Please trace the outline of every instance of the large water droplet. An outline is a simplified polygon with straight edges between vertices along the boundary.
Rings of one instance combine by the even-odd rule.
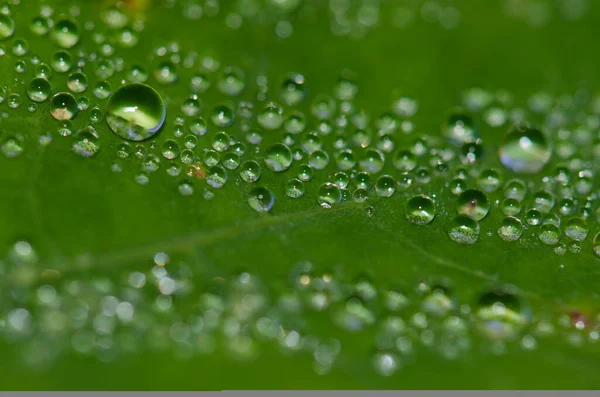
[[[464,215],[459,215],[454,219],[453,224],[448,233],[451,239],[456,242],[460,244],[467,245],[471,245],[477,242],[480,234],[480,227],[478,222],[472,218],[468,216]]]
[[[141,141],[151,137],[157,133],[164,121],[166,114],[166,108],[162,99],[158,92],[149,86],[139,83],[131,83],[123,86],[116,90],[110,98],[107,106],[106,119],[109,126],[117,135],[125,139],[136,141]]]
[[[551,146],[544,135],[540,130],[530,127],[519,125],[510,130],[505,137],[499,149],[499,156],[503,165],[514,172],[526,174],[531,174],[539,172],[550,159],[552,151]]]
[[[51,94],[52,90],[50,83],[44,78],[38,78],[33,79],[29,85],[27,92],[29,97],[33,101],[38,102],[42,102],[46,100]]]
[[[63,92],[64,93],[59,93],[52,97],[51,102],[51,113],[54,118],[58,120],[71,120],[77,115],[78,111],[77,101],[72,94]]]
[[[489,213],[490,205],[488,198],[482,191],[471,189],[462,193],[457,200],[457,210],[459,214],[468,216],[478,221],[484,218]]]
[[[266,167],[275,172],[281,172],[287,170],[291,166],[292,162],[292,154],[290,150],[286,145],[282,144],[275,144],[266,149],[264,160]]]
[[[406,219],[410,222],[417,225],[426,225],[432,222],[436,214],[435,203],[430,197],[423,195],[418,195],[410,198],[407,203],[406,212]]]
[[[266,188],[262,187],[256,187],[250,191],[248,198],[248,202],[251,208],[260,213],[266,212],[270,211],[274,204],[275,198],[272,192]]]

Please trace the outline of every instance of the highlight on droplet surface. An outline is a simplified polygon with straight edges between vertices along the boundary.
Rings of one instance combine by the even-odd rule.
[[[135,141],[141,141],[149,138],[155,135],[160,129],[164,122],[166,115],[166,108],[162,98],[159,93],[150,86],[140,83],[133,83],[124,85],[115,91],[109,100],[106,112],[106,119],[109,126],[117,135],[125,139]]]

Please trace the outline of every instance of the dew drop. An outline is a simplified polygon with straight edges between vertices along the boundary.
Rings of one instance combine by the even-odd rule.
[[[288,197],[295,198],[299,198],[303,196],[305,192],[305,189],[304,184],[300,179],[296,178],[292,178],[286,182],[285,188],[285,192]]]
[[[249,192],[248,201],[251,208],[260,213],[268,212],[272,209],[275,199],[275,197],[271,191],[266,188],[262,187],[256,187]]]
[[[114,92],[108,103],[106,113],[106,120],[113,132],[122,138],[134,141],[142,141],[155,135],[163,124],[166,114],[166,107],[160,95],[152,87],[139,83],[131,83],[122,86]]]
[[[457,211],[459,214],[468,216],[477,221],[478,221],[486,217],[490,209],[490,204],[488,198],[482,191],[471,189],[462,193],[457,200]]]
[[[71,48],[76,45],[79,40],[79,28],[76,22],[68,18],[60,19],[54,23],[51,34],[52,39],[57,46],[64,48]]]
[[[519,219],[509,216],[502,221],[501,225],[498,230],[498,235],[505,241],[514,241],[518,240],[521,236],[523,231],[523,227],[521,222]]]
[[[499,154],[500,160],[505,167],[515,172],[525,174],[530,174],[539,173],[550,159],[552,152],[551,146],[542,132],[537,129],[520,125],[513,128],[508,132],[499,148]]]
[[[292,162],[292,154],[290,150],[286,145],[282,144],[274,144],[267,149],[265,153],[264,162],[267,167],[271,170],[275,172],[281,172],[287,170],[291,166]]]
[[[74,119],[78,112],[78,107],[77,102],[73,95],[69,93],[63,92],[57,94],[52,97],[51,102],[51,114],[55,119],[61,121]]]
[[[317,200],[318,204],[325,208],[330,208],[341,201],[341,193],[340,188],[336,185],[332,183],[326,182],[319,187]]]
[[[240,166],[240,175],[241,179],[248,183],[253,183],[257,181],[260,177],[261,173],[261,167],[256,161],[252,160],[245,160]]]
[[[588,224],[584,219],[577,217],[572,217],[566,222],[565,229],[565,235],[572,240],[579,241],[583,241],[587,237],[589,230]]]
[[[454,219],[453,224],[448,233],[451,239],[456,242],[463,245],[471,245],[476,243],[479,237],[480,233],[480,227],[478,222],[474,219],[468,216],[464,215],[459,215]]]
[[[33,79],[30,83],[28,88],[27,93],[30,99],[35,102],[43,102],[52,94],[52,89],[50,83],[44,78],[37,77]]]
[[[426,225],[432,222],[436,214],[435,202],[430,197],[423,195],[417,195],[410,198],[407,203],[406,210],[406,217],[408,221],[416,225]]]

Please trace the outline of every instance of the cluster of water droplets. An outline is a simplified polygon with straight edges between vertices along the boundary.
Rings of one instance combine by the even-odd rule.
[[[576,347],[599,340],[598,320],[573,310],[530,304],[515,288],[507,285],[484,288],[478,296],[456,294],[447,283],[421,282],[411,285],[389,285],[366,277],[347,274],[342,266],[324,267],[308,262],[293,263],[285,285],[269,284],[257,274],[247,271],[227,276],[207,273],[197,274],[195,258],[184,255],[159,252],[139,265],[137,271],[122,270],[118,277],[80,277],[71,269],[66,272],[44,265],[34,247],[28,241],[20,240],[14,244],[0,262],[2,304],[0,308],[0,338],[21,345],[22,360],[30,367],[46,367],[65,354],[91,356],[105,362],[144,351],[167,352],[182,360],[199,355],[209,355],[224,350],[235,360],[252,361],[258,358],[265,344],[275,345],[286,355],[310,355],[316,373],[324,375],[345,359],[343,339],[362,333],[372,338],[368,350],[374,371],[386,377],[418,361],[420,352],[427,351],[451,361],[474,350],[498,355],[515,345],[527,351],[535,349],[549,338],[560,337]],[[338,329],[339,339],[322,334],[323,321]]]
[[[144,23],[117,7],[107,7],[99,21],[83,22],[71,15],[61,13],[44,4],[27,26],[15,26],[12,7],[2,7],[0,30],[14,60],[16,83],[4,86],[2,96],[9,113],[25,106],[33,113],[46,109],[54,120],[36,141],[47,147],[55,134],[72,140],[72,152],[83,157],[95,157],[105,145],[115,174],[136,167],[134,181],[147,185],[160,170],[177,181],[175,190],[183,196],[200,195],[210,201],[220,190],[232,185],[243,192],[249,208],[265,214],[286,200],[302,200],[330,209],[344,202],[364,203],[377,198],[399,200],[408,221],[420,226],[442,224],[450,238],[460,244],[474,244],[480,239],[481,223],[496,223],[497,234],[503,241],[537,242],[551,246],[558,255],[579,252],[585,239],[592,240],[594,252],[600,252],[598,235],[592,239],[599,215],[594,180],[600,145],[593,135],[600,125],[598,100],[582,89],[573,95],[554,96],[544,92],[533,94],[525,104],[516,104],[509,91],[490,92],[476,87],[465,92],[461,106],[440,117],[440,132],[429,135],[415,134],[419,101],[397,92],[388,108],[375,114],[356,105],[360,76],[344,70],[327,92],[309,92],[305,76],[298,72],[276,77],[248,73],[238,67],[222,65],[215,52],[184,50],[175,41],[155,47],[149,63],[120,57],[125,51],[136,46],[143,37]],[[25,150],[25,135],[5,133],[1,138],[0,148],[7,157],[17,157]],[[55,50],[50,60],[39,57],[22,36],[48,37]],[[190,94],[182,98],[171,95],[171,87],[186,87]],[[81,42],[91,42],[84,52]],[[205,98],[223,98],[209,103]],[[439,211],[450,206],[457,211]]]

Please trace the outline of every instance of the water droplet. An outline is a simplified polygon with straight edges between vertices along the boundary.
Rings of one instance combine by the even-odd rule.
[[[51,65],[54,70],[59,73],[65,73],[69,71],[72,67],[73,62],[72,57],[68,52],[64,51],[57,51],[53,56],[51,61]]]
[[[329,158],[328,154],[324,151],[320,150],[316,150],[310,154],[308,159],[309,165],[315,169],[319,170],[323,169],[327,166],[329,162]]]
[[[430,197],[423,195],[417,195],[410,198],[407,203],[406,212],[406,217],[409,222],[418,225],[426,225],[432,222],[436,214],[435,202]]]
[[[285,186],[285,192],[288,197],[295,198],[299,198],[303,196],[305,192],[305,189],[304,184],[300,179],[296,178],[291,178],[293,179],[288,180]]]
[[[215,126],[223,128],[227,127],[233,124],[234,118],[234,113],[233,109],[229,106],[225,104],[221,105],[217,105],[212,111],[210,118],[211,121]]]
[[[4,14],[0,13],[0,40],[4,40],[12,36],[14,32],[15,26],[14,20],[13,20],[11,16]]]
[[[338,169],[342,171],[346,171],[352,169],[356,164],[356,160],[352,151],[347,149],[341,151],[336,154],[336,162]]]
[[[111,96],[107,106],[106,117],[107,122],[113,132],[122,138],[134,141],[141,141],[155,135],[163,124],[166,114],[166,108],[160,95],[152,87],[139,83],[130,83],[122,86]]]
[[[51,115],[57,120],[69,120],[73,119],[77,115],[78,111],[77,101],[72,94],[64,92],[56,94],[52,97],[51,102]]]
[[[93,157],[97,154],[101,147],[97,143],[97,134],[93,128],[89,127],[85,129],[78,132],[76,137],[77,141],[73,144],[72,148],[75,153],[83,157]]]
[[[161,148],[161,152],[164,158],[169,159],[169,160],[177,158],[179,156],[180,150],[179,144],[174,140],[170,139],[167,139],[163,144]]]
[[[483,191],[488,192],[493,192],[497,190],[500,186],[502,182],[501,174],[497,171],[492,169],[488,169],[481,172],[477,180],[479,186]]]
[[[30,30],[35,34],[39,36],[41,36],[45,35],[49,32],[50,28],[50,25],[48,19],[40,16],[33,18],[30,23]]]
[[[398,171],[407,172],[412,170],[417,166],[416,156],[412,152],[405,150],[399,150],[394,153],[393,158],[393,164]]]
[[[38,78],[33,79],[30,83],[27,92],[29,97],[32,101],[39,102],[43,102],[52,94],[52,89],[50,83],[44,78]]]
[[[539,172],[550,159],[552,151],[551,147],[543,133],[539,130],[534,128],[523,126],[516,126],[508,132],[499,148],[499,156],[503,165],[514,172],[526,174],[531,174]]]
[[[282,144],[275,144],[266,149],[264,160],[266,167],[275,172],[281,172],[287,170],[291,166],[292,162],[292,154],[290,150],[286,145]]]
[[[299,179],[304,182],[309,182],[307,181],[313,180],[312,179],[314,175],[314,170],[310,165],[306,164],[301,164],[298,168],[298,179]]]
[[[388,175],[381,175],[377,180],[375,186],[376,192],[378,196],[383,197],[391,197],[394,193],[396,189],[396,181],[392,176]]]
[[[501,225],[498,230],[498,235],[505,241],[514,241],[518,240],[521,236],[523,231],[523,227],[521,222],[519,219],[509,216],[502,221]]]
[[[461,146],[466,143],[471,142],[475,142],[478,138],[476,129],[473,121],[471,117],[463,113],[453,113],[448,119],[444,126],[445,134],[453,145]]]
[[[565,235],[569,238],[576,241],[583,241],[587,237],[589,230],[588,224],[584,219],[576,217],[571,217],[567,222],[565,226]]]
[[[79,72],[75,72],[70,75],[67,81],[67,85],[70,90],[75,93],[79,93],[83,92],[87,89],[88,85],[87,77],[83,73]]]
[[[468,216],[477,221],[478,221],[486,217],[490,209],[490,204],[488,198],[482,191],[471,189],[462,193],[457,200],[457,211],[459,214]]]
[[[179,77],[177,73],[177,69],[173,63],[166,61],[168,62],[163,62],[159,64],[157,68],[154,72],[154,76],[156,80],[159,84],[168,85],[176,83]]]
[[[318,192],[317,202],[324,208],[330,208],[341,201],[341,192],[338,186],[332,183],[327,182],[321,185]]]
[[[304,86],[304,76],[300,74],[293,74],[283,80],[281,90],[281,97],[285,104],[292,106],[297,104],[303,101],[306,94],[306,90]]]
[[[368,172],[373,173],[379,173],[382,169],[384,164],[385,158],[383,154],[379,150],[373,149],[367,149],[365,152],[364,157],[360,160],[359,164],[361,169]]]
[[[51,32],[51,36],[56,45],[63,48],[70,48],[76,45],[79,40],[79,30],[78,26],[76,22],[72,20],[67,18],[63,18],[55,22]]]
[[[527,223],[532,226],[536,226],[540,224],[541,224],[543,217],[542,213],[538,210],[536,209],[529,209],[525,215]]]
[[[226,94],[231,96],[235,96],[239,95],[243,91],[246,86],[246,81],[245,75],[240,69],[233,67],[225,67],[221,73],[217,82],[217,88],[222,92]]]
[[[502,202],[501,206],[502,210],[506,215],[511,216],[517,215],[521,210],[521,204],[517,199],[511,198],[507,198]]]
[[[550,245],[554,245],[558,243],[561,236],[561,230],[556,224],[552,223],[544,223],[541,227],[538,236],[541,241],[545,244]]]
[[[267,130],[273,130],[277,129],[281,127],[283,123],[283,110],[280,106],[272,102],[265,105],[264,109],[258,114],[257,120],[260,126]]]
[[[228,175],[226,169],[222,167],[218,166],[212,166],[208,171],[206,176],[206,180],[208,184],[214,188],[220,188],[224,186],[228,179]]]
[[[182,112],[187,116],[191,117],[195,117],[201,114],[202,110],[202,103],[195,94],[190,97],[186,99],[182,105]]]
[[[251,208],[258,212],[266,212],[270,211],[273,206],[275,199],[275,197],[271,191],[263,187],[256,187],[250,191],[248,198],[248,202]]]
[[[448,233],[451,239],[456,242],[460,244],[467,245],[471,245],[476,243],[479,237],[480,233],[480,227],[478,222],[472,218],[468,216],[464,215],[459,215],[454,219],[453,224]]]
[[[599,232],[594,236],[592,244],[592,248],[594,252],[597,256],[600,256],[600,232]]]
[[[240,177],[246,182],[251,183],[256,182],[260,178],[261,172],[261,167],[256,161],[252,160],[245,160],[240,166]]]

